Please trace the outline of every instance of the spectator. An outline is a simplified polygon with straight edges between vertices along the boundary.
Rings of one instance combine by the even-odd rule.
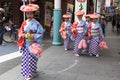
[[[4,28],[3,24],[5,20],[4,13],[4,9],[2,8],[0,8],[0,45],[6,45],[4,44],[3,43],[3,32]]]
[[[64,40],[64,49],[67,50],[69,49],[70,43],[71,30],[70,26],[71,28],[71,21],[70,23],[69,18],[72,17],[68,14],[64,14],[63,16],[64,20],[61,24],[60,29],[59,31],[61,35]]]

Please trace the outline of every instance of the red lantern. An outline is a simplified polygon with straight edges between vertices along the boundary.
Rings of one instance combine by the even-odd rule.
[[[76,0],[79,2],[85,2],[87,0]]]

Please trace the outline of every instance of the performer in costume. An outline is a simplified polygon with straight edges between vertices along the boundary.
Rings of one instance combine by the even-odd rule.
[[[32,43],[36,42],[36,43],[40,44],[42,43],[42,39],[44,31],[43,27],[42,26],[34,17],[34,12],[38,10],[39,8],[39,6],[35,4],[29,4],[25,5],[22,5],[20,8],[21,11],[26,12],[26,14],[27,20],[23,21],[23,22],[18,32],[18,44],[17,44],[20,50],[21,50],[22,56],[22,64],[21,73],[25,78],[25,80],[31,80],[31,79],[34,75],[36,73],[37,65],[38,57],[37,57],[32,53],[30,52],[29,47]]]
[[[64,40],[64,49],[67,50],[69,49],[70,43],[71,29],[71,21],[70,23],[69,18],[72,16],[68,14],[64,14],[63,16],[64,20],[61,24],[59,32],[60,32],[60,34]]]
[[[79,56],[80,55],[82,50],[80,49],[78,49],[78,45],[81,40],[83,37],[85,29],[85,22],[82,18],[84,14],[84,12],[79,10],[76,12],[75,13],[76,17],[77,15],[78,20],[73,23],[71,27],[72,32],[72,36],[75,38],[74,43],[74,48],[73,53],[76,55],[74,56]]]
[[[87,52],[86,51],[88,52],[89,46],[90,41],[86,38],[89,38],[87,36],[87,32],[88,26],[91,22],[90,15],[92,14],[88,14],[86,15],[85,16],[85,21],[86,19],[85,24],[85,39],[87,43],[87,49],[84,49],[83,52]]]
[[[89,53],[91,56],[94,55],[97,57],[99,57],[99,51],[100,49],[99,44],[103,39],[104,37],[101,26],[100,25],[97,21],[97,18],[99,18],[99,15],[97,14],[93,14],[91,15],[90,16],[91,20],[92,18],[92,23],[88,25],[88,31],[87,29],[88,33],[87,31],[88,35],[88,40],[90,40],[89,51]]]

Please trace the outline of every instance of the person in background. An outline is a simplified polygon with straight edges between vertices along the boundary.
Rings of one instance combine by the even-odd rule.
[[[5,12],[3,8],[0,8],[0,45],[6,45],[4,44],[3,43],[3,34],[4,28],[3,24],[5,20],[4,12]]]
[[[51,24],[50,35],[51,39],[53,39],[53,15],[51,19]]]
[[[104,35],[105,37],[105,17],[103,15],[99,18],[101,18],[100,21],[100,22],[102,29]]]
[[[91,22],[91,20],[90,15],[92,14],[89,14],[85,15],[85,21],[86,19],[85,24],[85,37],[87,44],[87,49],[83,50],[83,52],[87,51],[88,52],[90,42],[87,38],[87,34],[88,26]]]
[[[88,39],[90,40],[89,51],[88,51],[90,55],[90,56],[95,55],[97,57],[99,57],[100,51],[99,43],[103,40],[104,37],[101,26],[100,25],[97,21],[97,20],[99,17],[99,15],[97,14],[93,14],[91,15],[90,16],[90,17],[92,20],[91,24],[88,25],[88,33],[87,31],[88,35]]]
[[[116,25],[116,15],[113,15],[112,18],[112,30],[113,32]]]
[[[81,52],[82,54],[82,49],[79,49],[78,46],[79,42],[83,39],[85,31],[85,22],[82,18],[84,14],[84,12],[80,10],[79,10],[75,12],[76,17],[77,15],[78,20],[74,22],[73,23],[71,27],[72,35],[75,39],[74,42],[74,47],[73,52],[75,55],[76,56],[80,56]]]
[[[117,28],[117,32],[119,32],[120,26],[120,14],[117,14],[117,19],[116,17],[117,22],[116,26]]]
[[[60,29],[59,31],[61,35],[64,40],[64,49],[67,50],[70,48],[70,43],[71,29],[71,22],[69,20],[71,16],[72,15],[66,14],[63,15],[64,20],[61,24]]]
[[[19,30],[18,31],[18,42],[17,46],[19,47],[20,51],[22,54],[22,64],[21,73],[24,78],[25,76],[25,80],[31,80],[31,78],[33,78],[36,72],[37,68],[38,57],[36,56],[32,53],[31,53],[29,48],[31,44],[35,42],[39,44],[42,44],[42,41],[44,30],[42,26],[34,17],[34,15],[35,11],[39,10],[39,6],[35,4],[29,4],[25,5],[22,5],[20,8],[21,11],[26,12],[26,18],[28,18],[24,21],[23,22]]]

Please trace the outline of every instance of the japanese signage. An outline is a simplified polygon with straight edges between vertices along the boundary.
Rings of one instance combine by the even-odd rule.
[[[111,0],[106,0],[105,3],[106,1],[105,5],[106,7],[110,7],[111,5]]]

